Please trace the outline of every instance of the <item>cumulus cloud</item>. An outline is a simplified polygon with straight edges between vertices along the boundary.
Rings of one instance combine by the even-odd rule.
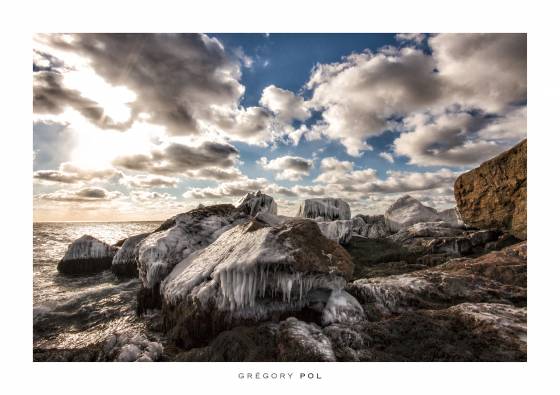
[[[422,166],[462,166],[478,164],[503,151],[523,138],[526,133],[526,108],[514,110],[504,116],[490,117],[478,113],[458,112],[450,112],[437,115],[427,114],[415,114],[406,118],[404,123],[409,132],[402,133],[394,142],[394,150],[397,155],[407,156],[411,164]]]
[[[85,187],[77,190],[60,190],[50,193],[39,194],[34,197],[40,200],[45,200],[63,202],[93,202],[114,200],[124,195],[118,191],[109,191],[103,188],[97,187]]]
[[[149,154],[144,154],[126,155],[118,157],[113,161],[113,165],[125,169],[145,172],[162,175],[177,175],[188,171],[199,170],[206,168],[218,168],[225,169],[234,166],[239,154],[239,152],[232,144],[206,141],[197,146],[193,146],[176,143],[171,143],[162,149],[155,149]]]
[[[423,43],[422,42],[426,39],[426,35],[422,33],[397,33],[396,36],[397,41],[412,42],[418,45]]]
[[[306,86],[314,91],[311,102],[316,108],[323,109],[323,118],[326,123],[324,134],[330,138],[340,140],[350,155],[359,155],[360,151],[371,149],[364,141],[369,137],[381,134],[387,127],[387,120],[395,115],[407,113],[421,107],[429,107],[441,94],[442,86],[434,72],[435,64],[433,58],[419,50],[409,47],[376,53],[368,51],[346,57],[343,62],[326,65],[316,65]]]
[[[321,134],[331,139],[339,140],[351,155],[358,156],[362,152],[371,149],[366,140],[370,137],[379,135],[388,129],[395,129],[400,118],[419,112],[441,113],[451,108],[480,111],[487,114],[501,115],[515,104],[523,103],[526,99],[526,34],[441,34],[430,37],[428,42],[433,54],[426,53],[416,48],[406,46],[402,48],[386,47],[376,52],[366,51],[349,55],[340,62],[316,65],[305,87],[313,92],[310,105],[322,112],[322,120],[317,124],[322,125]]]
[[[76,34],[68,35],[50,34],[39,36],[38,41],[43,45],[58,51],[66,51],[86,58],[95,72],[110,84],[117,86],[124,85],[137,94],[137,99],[130,104],[133,118],[141,114],[148,114],[152,123],[164,125],[171,134],[178,135],[198,133],[200,129],[200,122],[211,121],[212,107],[236,107],[239,99],[245,90],[239,82],[240,74],[239,60],[228,56],[222,44],[217,40],[202,34]],[[52,95],[52,101],[56,101],[58,97]]]
[[[282,180],[299,181],[304,177],[309,175],[309,173],[313,166],[313,160],[309,160],[301,157],[289,156],[282,156],[269,161],[266,157],[261,157],[258,163],[265,169],[275,171],[277,179]]]
[[[71,184],[90,181],[114,181],[119,179],[123,176],[122,172],[112,168],[102,169],[89,169],[80,167],[70,162],[65,162],[60,165],[58,170],[41,170],[35,171],[33,176],[35,180],[60,183]]]
[[[163,193],[151,191],[138,190],[134,190],[130,192],[131,201],[142,203],[147,202],[173,201],[177,198],[167,193]]]
[[[254,145],[265,146],[274,139],[274,115],[267,110],[261,107],[249,107],[245,109],[227,110],[213,109],[213,116],[215,120],[215,127],[218,127],[220,131],[225,133],[231,140],[242,141]]]
[[[100,128],[125,129],[130,127],[130,122],[119,123],[110,118],[105,112],[103,107],[98,103],[90,99],[85,97],[77,90],[65,87],[63,81],[63,75],[56,71],[47,71],[41,70],[33,73],[33,109],[35,113],[42,114],[51,114],[55,115],[60,114],[68,107],[72,107],[91,122]]]
[[[310,112],[303,98],[294,94],[293,92],[279,88],[274,85],[270,85],[263,90],[261,99],[260,100],[260,105],[269,109],[282,121],[288,123],[292,122],[294,120],[304,121],[310,117]]]
[[[183,194],[183,197],[190,199],[196,199],[201,200],[214,199],[238,197],[244,196],[247,192],[253,192],[257,190],[265,190],[269,185],[269,181],[263,178],[251,179],[246,177],[241,180],[223,183],[216,187],[194,188],[190,189]]]
[[[382,152],[378,154],[380,155],[379,156],[384,159],[391,163],[394,163],[394,159],[391,153],[387,152]]]
[[[446,169],[442,169],[435,172],[420,172],[388,171],[385,180],[378,177],[376,170],[370,168],[354,170],[353,163],[346,161],[340,161],[335,158],[330,157],[322,160],[321,169],[324,170],[313,182],[324,185],[323,188],[331,193],[346,194],[352,198],[366,198],[373,193],[406,193],[406,192],[427,190],[452,185],[458,174]]]
[[[179,180],[174,177],[170,177],[154,175],[146,174],[148,175],[142,175],[126,176],[121,179],[121,183],[131,188],[143,188],[147,189],[152,188],[172,188],[176,187]]]

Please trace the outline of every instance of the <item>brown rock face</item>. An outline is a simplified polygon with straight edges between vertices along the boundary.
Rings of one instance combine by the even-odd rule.
[[[455,183],[454,192],[458,209],[464,222],[468,225],[480,228],[497,228],[511,233],[516,237],[523,240],[527,238],[527,141],[526,139],[516,146],[470,171],[459,176]]]

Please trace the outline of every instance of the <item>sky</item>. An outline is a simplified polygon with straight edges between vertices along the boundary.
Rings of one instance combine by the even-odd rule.
[[[276,198],[280,214],[294,215],[301,200],[316,197],[339,197],[349,202],[353,214],[380,214],[401,195],[408,194],[437,209],[454,207],[453,184],[457,176],[526,138],[527,96],[527,36],[522,34],[36,34],[33,40],[33,153],[34,221],[116,221],[161,220],[203,204],[234,203],[248,192],[259,190]]]

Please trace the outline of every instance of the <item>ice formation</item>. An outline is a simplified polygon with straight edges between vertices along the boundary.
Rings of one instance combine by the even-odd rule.
[[[408,195],[405,195],[397,200],[389,207],[385,213],[385,218],[386,224],[391,232],[396,232],[402,229],[420,222],[433,222],[439,220],[438,214],[436,210],[430,207],[424,205],[419,201]]]
[[[119,250],[113,258],[112,265],[112,271],[117,275],[128,273],[132,274],[137,272],[137,262],[138,252],[137,245],[149,235],[149,233],[145,233],[133,236],[126,239]]]
[[[277,205],[272,197],[268,195],[261,193],[261,191],[257,191],[256,193],[248,192],[238,203],[236,208],[240,210],[251,216],[255,216],[259,213],[263,212],[268,213],[275,215],[277,214]]]
[[[78,260],[112,258],[118,249],[89,235],[83,235],[83,236],[74,241],[69,247],[62,260],[63,261]]]
[[[106,340],[103,347],[105,354],[113,357],[115,361],[122,362],[149,362],[156,361],[163,355],[163,348],[160,343],[148,340],[144,335],[139,334],[135,335],[125,334],[112,334]]]
[[[264,319],[275,311],[297,311],[306,305],[308,295],[311,290],[320,288],[331,289],[342,289],[346,283],[345,279],[351,270],[351,260],[342,248],[326,239],[321,234],[315,223],[304,220],[298,220],[273,227],[264,226],[254,222],[238,226],[224,233],[210,246],[190,256],[177,265],[162,283],[163,301],[174,306],[188,297],[199,301],[202,306],[213,306],[235,318]]]
[[[324,236],[328,238],[341,244],[345,244],[349,242],[352,236],[353,230],[353,220],[337,220],[336,221],[320,222],[316,222]]]
[[[335,323],[350,322],[356,322],[364,320],[365,317],[363,309],[359,302],[351,295],[343,290],[337,289],[332,291],[325,307],[323,310],[322,319],[322,324],[327,325]]]
[[[322,331],[318,325],[301,321],[291,317],[280,323],[279,328],[279,341],[281,345],[279,349],[289,351],[300,355],[280,355],[281,360],[296,361],[304,355],[306,360],[329,362],[336,362],[336,357],[330,340]]]
[[[387,237],[390,233],[385,223],[385,219],[383,215],[377,215],[371,216],[358,214],[352,219],[353,223],[353,232],[361,236],[374,239]]]
[[[461,218],[460,214],[457,208],[458,207],[454,207],[449,209],[438,212],[438,214],[439,220],[443,221],[449,224],[450,226],[455,227],[464,227],[464,223]]]
[[[299,207],[296,216],[301,217],[314,219],[321,216],[325,221],[338,220],[351,220],[351,213],[349,204],[342,199],[334,198],[314,198],[312,199],[307,199],[302,202]]]
[[[174,266],[194,252],[207,246],[219,237],[222,233],[236,224],[246,221],[244,217],[235,215],[233,206],[227,205],[216,205],[194,210],[174,217],[175,225],[164,231],[153,233],[138,244],[138,264],[140,280],[145,288],[152,288],[167,276]]]

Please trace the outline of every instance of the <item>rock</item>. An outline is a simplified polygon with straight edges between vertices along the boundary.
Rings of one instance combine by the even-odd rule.
[[[206,347],[192,349],[178,355],[175,360],[180,361],[266,362],[275,361],[341,361],[525,361],[527,352],[526,341],[526,308],[496,303],[464,303],[444,309],[411,311],[385,320],[374,322],[362,321],[349,324],[339,323],[323,327],[291,317],[277,323],[267,322],[253,327],[237,327],[221,333]]]
[[[390,233],[388,227],[386,226],[385,219],[383,215],[377,215],[371,216],[359,214],[353,218],[354,223],[353,232],[361,236],[374,239],[382,238],[387,237]]]
[[[340,244],[345,244],[349,242],[352,236],[353,230],[353,220],[334,220],[336,221],[320,222],[316,222],[323,235],[331,240],[335,241]]]
[[[111,268],[111,262],[118,249],[93,237],[88,235],[84,235],[70,244],[67,251],[62,259],[58,264],[57,269],[60,273],[69,274],[88,274],[100,272]]]
[[[456,207],[438,212],[438,220],[444,222],[448,224],[452,227],[463,228],[464,224],[457,207]]]
[[[255,193],[248,193],[238,202],[237,209],[244,212],[244,213],[253,217],[262,212],[277,215],[277,205],[272,197],[258,191]]]
[[[509,150],[482,164],[477,168],[459,176],[455,182],[454,191],[458,209],[462,218],[467,225],[482,229],[497,228],[512,234],[517,238],[524,240],[527,236],[527,141],[526,139]]]
[[[341,220],[351,220],[351,213],[349,204],[342,199],[334,198],[315,198],[304,200],[300,205],[296,217],[300,217],[314,219],[318,217],[322,217],[324,221]]]
[[[211,244],[219,235],[232,226],[239,219],[236,215],[235,206],[226,204],[194,209],[186,213],[178,215],[165,222],[167,230],[156,231],[138,243],[138,262],[139,276],[144,287],[152,288],[170,273],[175,265],[192,253]]]
[[[323,332],[329,339],[337,361],[424,361],[428,362],[439,361],[526,361],[527,356],[526,333],[526,325],[527,309],[506,304],[494,303],[463,303],[446,309],[410,311],[388,319],[376,322],[360,322],[351,326],[338,324],[324,328]]]
[[[527,267],[525,251],[527,245],[519,244],[497,252],[493,252],[476,258],[468,258],[454,259],[436,267],[405,274],[379,278],[358,279],[347,286],[346,290],[363,304],[367,304],[380,315],[385,316],[418,309],[446,308],[453,305],[466,302],[477,303],[504,303],[522,306],[526,304],[526,273]]]
[[[439,220],[438,213],[435,209],[424,205],[419,201],[406,194],[393,203],[387,210],[384,215],[386,224],[391,232],[397,232],[402,229],[421,222],[434,222]]]
[[[190,256],[177,265],[162,284],[164,322],[170,336],[184,344],[202,343],[222,331],[241,324],[261,322],[275,317],[298,314],[307,314],[321,319],[321,311],[313,312],[310,299],[316,290],[324,289],[327,299],[333,290],[341,290],[352,275],[353,265],[347,252],[336,243],[322,236],[317,224],[309,220],[297,219],[272,227],[253,221],[236,227],[224,233],[213,243],[206,248]]]
[[[120,248],[113,258],[111,268],[112,272],[119,277],[138,277],[138,270],[137,266],[138,262],[138,250],[137,245],[151,233],[145,233],[137,235],[125,239]]]

